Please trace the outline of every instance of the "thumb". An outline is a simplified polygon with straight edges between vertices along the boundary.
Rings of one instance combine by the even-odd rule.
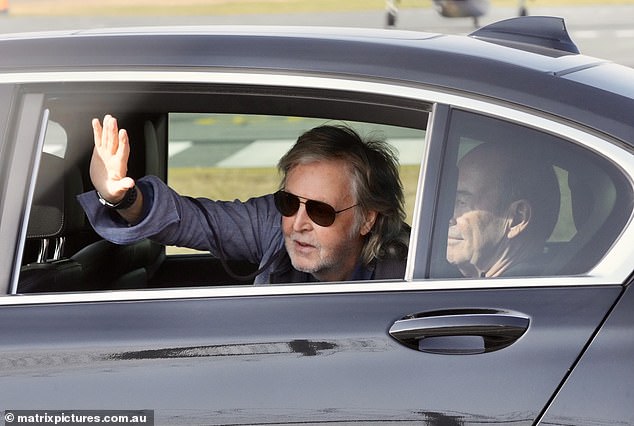
[[[122,187],[126,189],[126,190],[130,189],[135,186],[135,180],[129,177],[125,177],[119,181]]]
[[[116,202],[123,198],[126,192],[130,189],[135,186],[135,181],[131,178],[125,177],[119,180],[112,180],[108,181],[107,186],[107,193],[109,197],[109,201]],[[105,198],[106,194],[102,194]]]

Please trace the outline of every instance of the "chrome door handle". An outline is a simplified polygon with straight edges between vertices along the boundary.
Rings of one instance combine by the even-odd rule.
[[[394,323],[389,331],[390,335],[400,342],[409,347],[424,352],[439,354],[473,354],[490,352],[502,349],[510,345],[522,336],[528,328],[530,322],[528,317],[521,314],[504,311],[482,310],[460,310],[425,313],[410,315]]]

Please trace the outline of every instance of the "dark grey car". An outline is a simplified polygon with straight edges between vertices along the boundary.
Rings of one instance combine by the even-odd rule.
[[[490,425],[634,425],[631,396],[634,391],[634,295],[631,289],[634,191],[634,70],[578,54],[560,19],[528,17],[495,24],[466,37],[400,31],[275,28],[204,28],[105,30],[5,36],[0,37],[0,284],[5,295],[0,298],[0,403],[3,410],[153,410],[156,424],[369,424]],[[147,240],[121,247],[100,239],[88,224],[74,196],[91,189],[88,169],[93,141],[90,119],[114,113],[132,140],[130,176],[156,175],[180,191],[215,198],[243,198],[277,190],[275,162],[301,132],[320,123],[343,122],[366,134],[382,133],[399,152],[411,234],[406,271],[401,280],[324,283],[295,283],[257,286],[234,280],[211,254],[162,246]],[[510,143],[529,140],[551,160],[559,182],[559,219],[543,250],[540,271],[499,278],[464,278],[446,263],[447,230],[456,199],[456,162],[468,150],[483,142]],[[230,269],[244,274],[256,266],[231,258]]]

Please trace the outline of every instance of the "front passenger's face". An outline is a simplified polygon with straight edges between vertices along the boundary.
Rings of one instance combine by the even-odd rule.
[[[367,233],[366,226],[360,225],[356,219],[358,206],[337,214],[334,223],[326,228],[313,222],[307,214],[305,204],[301,203],[296,215],[282,218],[282,228],[288,253],[295,269],[312,274],[321,281],[333,281],[349,279],[359,258],[363,242],[363,235]],[[352,180],[346,164],[340,161],[328,161],[297,165],[287,173],[285,190],[300,197],[304,201],[310,199],[327,203],[337,211],[358,204],[352,192]]]
[[[447,260],[451,263],[456,265],[462,270],[468,270],[487,271],[497,259],[501,247],[505,240],[507,219],[505,214],[498,210],[498,193],[492,174],[496,172],[495,167],[490,164],[488,168],[483,162],[474,161],[468,155],[459,163],[459,174],[456,199],[453,217],[450,222],[447,246]]]

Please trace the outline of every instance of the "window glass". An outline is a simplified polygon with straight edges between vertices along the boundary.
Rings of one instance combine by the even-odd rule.
[[[492,118],[455,110],[451,116],[445,161],[441,181],[440,211],[435,224],[431,277],[474,277],[535,276],[583,273],[596,264],[618,235],[630,214],[631,189],[621,174],[611,163],[576,144],[536,130]]]

